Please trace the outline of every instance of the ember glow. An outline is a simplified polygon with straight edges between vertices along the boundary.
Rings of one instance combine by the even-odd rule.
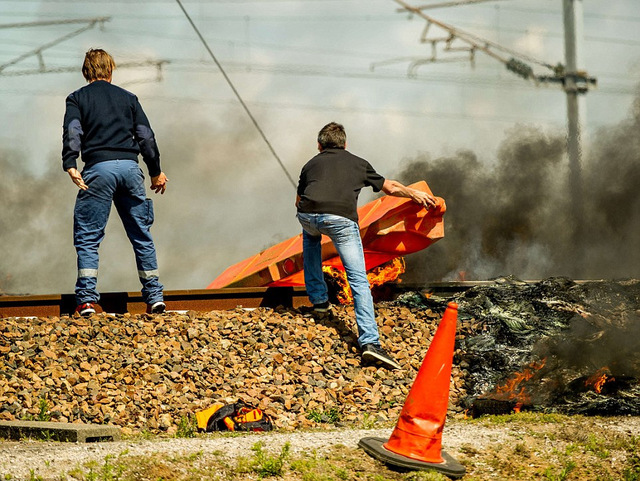
[[[601,393],[603,387],[606,383],[611,381],[615,381],[615,379],[612,375],[608,367],[603,367],[597,371],[585,381],[585,386],[591,388],[597,393]]]
[[[405,262],[403,257],[393,259],[389,262],[381,266],[376,267],[367,273],[368,280],[371,287],[379,286],[389,282],[395,281],[400,282],[399,276],[405,272]]]
[[[521,371],[513,374],[507,381],[496,388],[495,392],[487,396],[494,399],[507,400],[514,400],[517,402],[514,408],[514,412],[519,412],[524,404],[530,404],[531,398],[523,384],[532,379],[536,372],[545,366],[546,358],[541,361],[535,361],[530,364]]]
[[[393,259],[384,265],[376,267],[366,274],[371,288],[372,287],[380,286],[388,282],[399,281],[399,276],[405,272],[405,262],[403,257]],[[350,287],[346,278],[346,271],[329,266],[323,266],[323,272],[329,276],[335,283],[337,290],[336,296],[341,304],[351,304],[353,301],[353,296]]]

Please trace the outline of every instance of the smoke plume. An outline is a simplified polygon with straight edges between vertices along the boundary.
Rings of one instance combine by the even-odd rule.
[[[432,158],[425,153],[408,162],[398,177],[407,184],[424,178],[435,194],[446,199],[445,238],[427,250],[408,257],[406,280],[412,282],[467,279],[477,280],[509,275],[530,279],[563,276],[586,278],[613,278],[636,277],[640,266],[640,252],[635,247],[640,234],[640,198],[636,192],[640,181],[640,99],[637,98],[629,118],[617,126],[601,129],[593,138],[584,140],[588,150],[584,154],[582,173],[582,225],[576,225],[574,200],[569,193],[565,138],[558,134],[546,132],[536,127],[519,125],[508,131],[494,162],[481,161],[476,152],[462,151],[451,157]],[[575,231],[582,233],[576,240]]]
[[[250,252],[257,252],[287,236],[281,233],[298,232],[294,206],[295,192],[266,150],[253,128],[239,112],[220,112],[215,121],[198,115],[198,109],[173,106],[172,117],[183,122],[166,122],[149,115],[158,140],[163,168],[170,180],[165,195],[157,195],[147,188],[147,196],[154,200],[155,218],[152,233],[157,249],[160,279],[167,289],[204,288],[228,266],[241,260]],[[74,203],[77,189],[62,170],[58,148],[45,163],[50,167],[45,172],[35,173],[26,167],[27,163],[21,153],[9,150],[0,151],[0,240],[0,293],[21,294],[72,293],[76,277],[76,259],[72,236]],[[133,251],[116,211],[112,209],[104,240],[101,245],[98,289],[102,292],[138,291],[140,287]],[[147,177],[146,166],[141,162],[141,168]],[[264,214],[277,211],[277,216]]]
[[[436,195],[446,199],[445,238],[425,251],[408,256],[405,282],[469,279],[478,280],[511,275],[525,279],[540,279],[555,276],[590,278],[638,277],[640,251],[636,247],[640,232],[640,201],[636,191],[640,181],[640,96],[633,106],[628,119],[618,125],[601,129],[593,138],[585,139],[586,150],[582,166],[584,222],[577,242],[567,179],[566,142],[562,135],[532,126],[517,125],[507,132],[494,160],[468,150],[436,159],[425,153],[407,161],[397,178],[405,183],[426,179]],[[293,210],[294,191],[241,111],[221,112],[214,116],[199,107],[173,106],[168,119],[147,108],[158,139],[164,169],[171,180],[165,196],[148,193],[154,200],[157,220],[152,230],[157,247],[161,278],[167,289],[203,288],[228,266],[300,231]],[[71,293],[76,273],[72,234],[73,203],[77,190],[60,168],[59,145],[51,154],[45,172],[32,173],[22,153],[8,149],[0,150],[0,255],[0,293]],[[139,287],[132,249],[114,211],[102,246],[99,285],[101,291],[137,291]],[[302,163],[310,156],[308,150],[291,156]]]

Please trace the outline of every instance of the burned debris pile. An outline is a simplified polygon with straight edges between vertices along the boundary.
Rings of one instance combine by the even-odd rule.
[[[640,415],[640,280],[577,282],[564,278],[553,278],[533,283],[527,283],[511,278],[501,278],[493,285],[476,287],[458,296],[461,325],[456,361],[467,369],[466,388],[468,396],[461,402],[475,414],[492,413],[522,409],[551,410],[568,414],[615,415]],[[425,305],[439,306],[439,299],[425,299]]]

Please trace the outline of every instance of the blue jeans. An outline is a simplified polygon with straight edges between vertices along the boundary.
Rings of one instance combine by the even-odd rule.
[[[329,214],[298,213],[297,217],[303,228],[303,264],[306,289],[311,303],[319,304],[328,300],[328,291],[322,270],[321,235],[325,234],[331,239],[339,255],[346,272],[347,278],[353,294],[356,321],[359,333],[358,343],[361,347],[367,344],[379,344],[379,335],[375,317],[373,301],[367,277],[363,249],[358,224],[351,220],[340,216]]]
[[[98,249],[104,237],[112,202],[115,206],[134,250],[143,299],[148,305],[163,300],[163,287],[159,281],[155,247],[150,232],[154,217],[152,199],[147,199],[144,183],[144,176],[137,162],[130,160],[111,160],[97,163],[85,168],[82,173],[83,180],[89,188],[78,192],[74,212],[74,244],[77,254],[78,273],[75,291],[77,305],[88,302],[95,303],[100,299],[96,288],[99,262]]]

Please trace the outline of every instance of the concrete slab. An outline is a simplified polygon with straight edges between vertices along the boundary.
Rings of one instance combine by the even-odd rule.
[[[0,421],[0,437],[8,439],[18,440],[24,438],[29,438],[41,440],[62,441],[82,443],[112,441],[117,441],[121,439],[120,428],[115,426],[87,424],[62,423],[56,422],[23,421]]]

